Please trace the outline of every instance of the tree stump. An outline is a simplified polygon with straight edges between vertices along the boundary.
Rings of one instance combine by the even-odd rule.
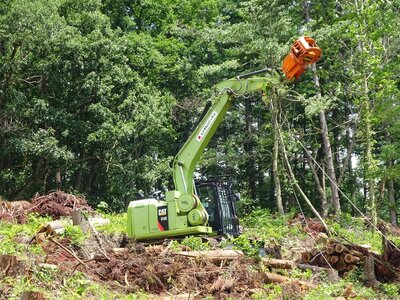
[[[79,209],[77,209],[72,211],[72,218],[73,226],[76,226],[81,225],[81,224],[83,220],[83,215],[81,210]]]
[[[367,285],[374,287],[378,287],[380,284],[380,283],[377,279],[375,273],[374,258],[371,256],[367,256],[364,260],[364,274],[365,280]]]

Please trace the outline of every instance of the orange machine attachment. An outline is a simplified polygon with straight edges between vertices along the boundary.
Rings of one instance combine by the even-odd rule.
[[[284,58],[282,69],[288,79],[291,80],[294,76],[297,80],[300,75],[304,72],[306,67],[311,64],[319,60],[321,56],[322,51],[311,37],[306,36],[298,39],[293,45],[289,54]]]

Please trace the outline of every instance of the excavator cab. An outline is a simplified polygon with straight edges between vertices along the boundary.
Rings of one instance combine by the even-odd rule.
[[[200,199],[209,216],[209,224],[218,235],[230,235],[236,237],[240,235],[239,222],[236,210],[236,201],[239,201],[238,196],[233,193],[232,186],[232,182],[228,179],[212,179],[214,180],[198,181],[195,184],[197,195]]]

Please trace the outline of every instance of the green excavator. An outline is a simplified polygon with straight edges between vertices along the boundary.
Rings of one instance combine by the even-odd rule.
[[[240,96],[255,92],[267,93],[272,87],[285,84],[296,79],[304,72],[306,67],[320,59],[322,51],[311,37],[301,37],[293,45],[289,53],[284,59],[282,69],[284,76],[275,71],[262,70],[238,76],[234,78],[220,82],[215,87],[215,92],[210,107],[206,108],[200,121],[195,129],[174,159],[173,168],[174,190],[166,191],[164,201],[153,198],[131,201],[128,207],[127,220],[128,237],[138,240],[147,240],[194,234],[229,234],[235,236],[239,235],[239,223],[236,213],[235,196],[232,192],[232,187],[229,181],[215,180],[194,184],[194,173],[196,165],[201,155],[235,99]],[[254,77],[261,73],[267,73],[264,77]]]

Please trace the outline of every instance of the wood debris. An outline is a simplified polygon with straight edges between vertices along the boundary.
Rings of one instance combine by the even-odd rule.
[[[50,216],[54,219],[58,219],[62,216],[71,216],[74,209],[78,209],[88,211],[93,211],[84,198],[62,192],[63,191],[55,191],[43,196],[40,196],[33,199],[31,203],[31,207],[26,212],[35,212],[42,216]]]

